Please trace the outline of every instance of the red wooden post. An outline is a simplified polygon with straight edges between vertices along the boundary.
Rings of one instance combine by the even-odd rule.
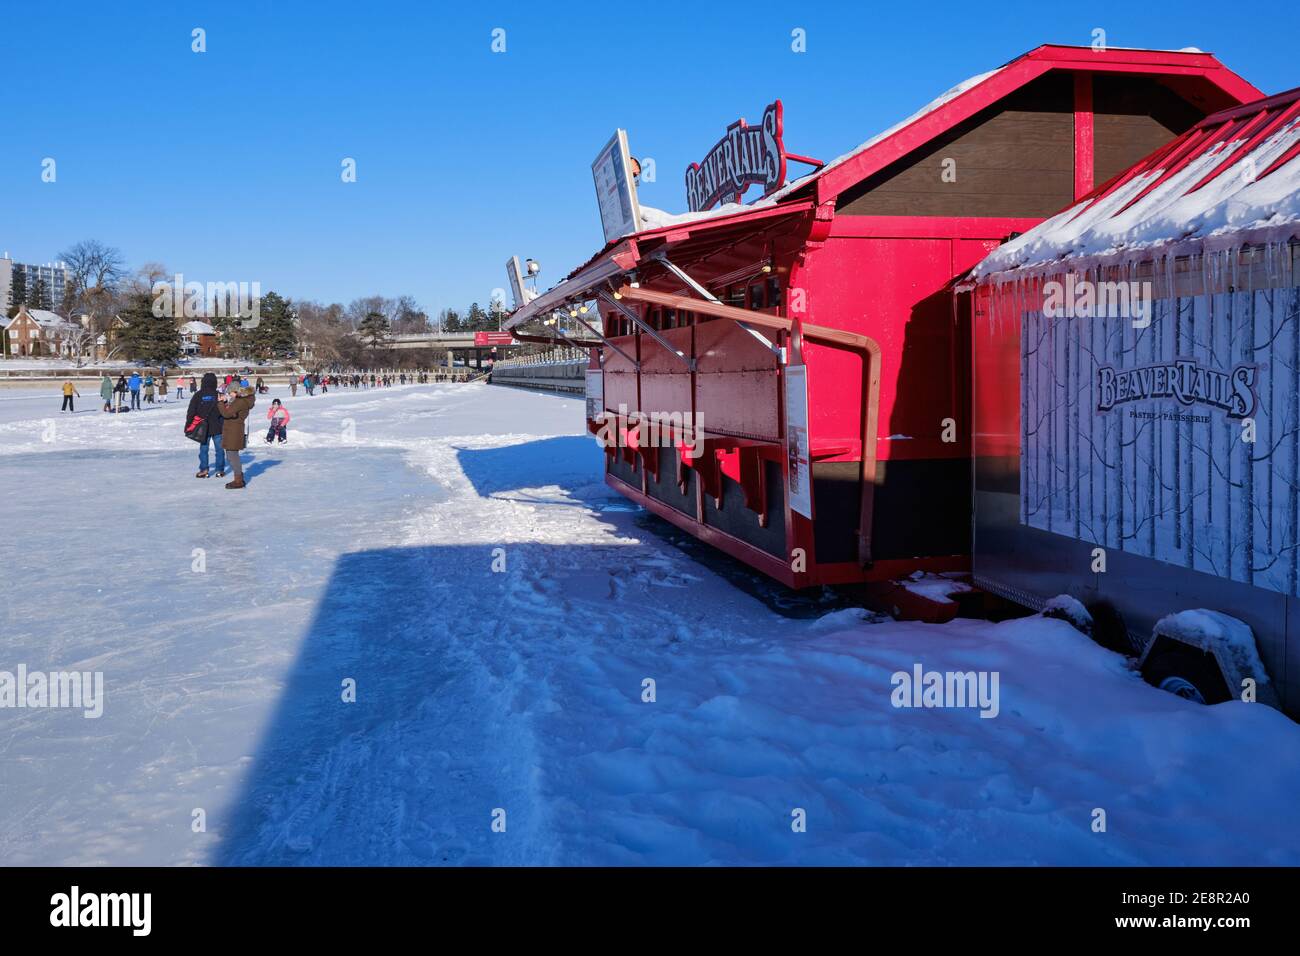
[[[1078,200],[1092,191],[1094,187],[1094,127],[1093,104],[1093,77],[1091,73],[1080,72],[1074,74],[1074,199]]]

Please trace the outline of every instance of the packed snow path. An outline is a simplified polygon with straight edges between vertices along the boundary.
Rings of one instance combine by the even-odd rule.
[[[6,494],[0,552],[7,587],[0,605],[0,669],[103,671],[106,701],[98,720],[71,709],[0,709],[0,864],[650,864],[1300,863],[1300,727],[1261,705],[1196,706],[1146,687],[1125,664],[1060,622],[898,624],[844,609],[808,621],[782,616],[675,547],[601,483],[599,449],[582,433],[580,401],[500,388],[442,385],[289,398],[284,388],[258,400],[254,423],[278,394],[294,413],[287,447],[266,447],[254,428],[246,490],[194,478],[196,448],[180,435],[181,407],[174,402],[121,416],[102,415],[88,394],[78,414],[59,416],[57,391],[0,391],[0,469]],[[986,720],[974,709],[895,709],[891,674],[925,670],[999,672],[999,714]],[[356,681],[356,703],[342,701],[344,680]],[[1105,810],[1106,832],[1093,832],[1095,809]],[[642,701],[645,679],[655,680],[655,702]],[[791,829],[797,810],[806,814],[806,833]],[[505,810],[505,833],[492,830],[496,810]]]

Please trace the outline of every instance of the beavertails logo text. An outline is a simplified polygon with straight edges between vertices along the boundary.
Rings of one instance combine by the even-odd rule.
[[[1203,367],[1195,360],[1178,360],[1174,362],[1120,370],[1106,365],[1098,369],[1098,411],[1109,411],[1115,406],[1134,401],[1173,399],[1185,406],[1200,404],[1224,410],[1230,418],[1247,418],[1254,411],[1256,400],[1254,389],[1257,377],[1257,367],[1252,365],[1237,366],[1229,373]]]
[[[783,141],[783,106],[779,100],[765,108],[761,125],[750,127],[742,119],[731,125],[723,138],[709,151],[701,164],[692,163],[687,169],[685,178],[689,211],[700,211],[709,209],[725,197],[737,197],[752,185],[763,185],[765,196],[784,185],[786,170],[786,157]]]

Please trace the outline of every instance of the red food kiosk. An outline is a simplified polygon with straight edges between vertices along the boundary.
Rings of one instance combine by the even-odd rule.
[[[1207,53],[1043,46],[949,91],[920,112],[834,161],[822,165],[784,150],[785,116],[775,102],[754,127],[739,122],[686,178],[692,212],[681,216],[642,215],[639,230],[620,235],[558,285],[519,307],[506,324],[522,339],[555,337],[557,313],[587,330],[572,339],[593,347],[588,389],[589,430],[605,439],[607,484],[661,517],[791,587],[895,580],[920,570],[958,571],[970,568],[969,313],[954,302],[953,282],[1009,237],[1030,228],[1214,112],[1261,94]],[[725,202],[754,182],[765,186],[765,196],[747,205]],[[786,161],[816,164],[814,172],[785,184]]]

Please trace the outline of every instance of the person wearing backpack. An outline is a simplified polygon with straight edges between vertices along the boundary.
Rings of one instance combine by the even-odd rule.
[[[203,375],[200,389],[191,396],[186,415],[186,433],[190,434],[199,427],[203,427],[203,437],[199,451],[199,468],[195,478],[207,478],[209,474],[209,441],[215,446],[217,477],[225,476],[226,457],[223,445],[223,423],[217,391],[217,380],[214,373],[208,372]]]

